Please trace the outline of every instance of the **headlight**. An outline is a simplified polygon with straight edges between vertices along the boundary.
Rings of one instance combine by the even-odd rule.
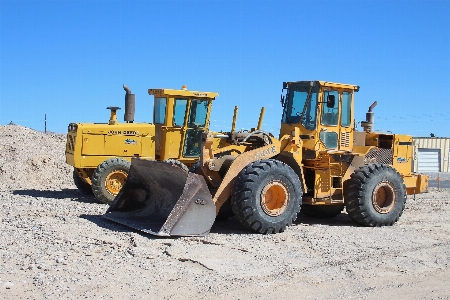
[[[71,123],[68,125],[68,130],[69,132],[74,131],[76,132],[77,130],[77,124]]]

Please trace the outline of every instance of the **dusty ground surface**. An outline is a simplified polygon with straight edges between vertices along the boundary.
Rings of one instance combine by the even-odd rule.
[[[345,213],[331,220],[318,220],[299,215],[295,224],[284,233],[266,236],[250,233],[242,229],[232,218],[225,222],[216,222],[209,237],[157,238],[131,230],[101,218],[107,207],[78,192],[72,183],[71,168],[64,163],[65,136],[41,133],[16,125],[0,126],[0,299],[64,299],[68,298],[107,299],[187,299],[343,299],[450,299],[450,190],[431,189],[428,193],[409,198],[403,216],[393,227],[369,228],[356,226]]]

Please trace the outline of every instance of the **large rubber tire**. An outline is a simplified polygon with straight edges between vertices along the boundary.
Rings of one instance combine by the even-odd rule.
[[[397,222],[403,212],[406,202],[406,188],[402,178],[398,172],[390,166],[381,164],[370,164],[361,167],[354,172],[346,185],[344,192],[344,200],[347,212],[351,219],[357,223],[364,226],[390,226]]]
[[[299,178],[293,170],[287,165],[277,160],[270,159],[258,161],[251,163],[239,173],[233,185],[231,201],[233,212],[240,223],[245,227],[255,232],[265,234],[282,232],[295,221],[300,210],[302,195],[302,190]]]
[[[92,178],[92,190],[97,200],[103,203],[107,204],[111,204],[116,196],[124,185],[130,169],[131,163],[121,158],[111,158],[106,160],[99,165],[94,172]]]
[[[307,205],[303,204],[301,207],[301,212],[306,215],[310,217],[323,219],[327,218],[331,218],[335,217],[340,214],[343,210],[344,209],[344,205]]]
[[[78,174],[74,168],[73,174],[73,178],[75,186],[77,187],[80,192],[86,195],[93,195],[92,186],[81,178]]]

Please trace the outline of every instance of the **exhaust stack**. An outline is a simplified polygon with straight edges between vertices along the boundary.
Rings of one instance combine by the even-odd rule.
[[[361,124],[361,125],[364,129],[364,131],[368,132],[372,132],[374,124],[374,113],[372,112],[373,108],[377,105],[377,101],[375,101],[369,108],[368,112],[366,114],[366,121],[362,121]]]
[[[132,94],[130,89],[129,88],[129,87],[124,84],[123,83],[123,87],[126,92],[125,97],[125,106],[124,121],[129,123],[133,123],[134,121],[135,107],[135,94]]]

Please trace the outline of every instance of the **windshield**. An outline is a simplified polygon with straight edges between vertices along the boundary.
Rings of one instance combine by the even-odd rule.
[[[208,106],[209,102],[206,100],[194,99],[191,101],[190,110],[190,114],[188,123],[188,127],[193,128],[201,127],[205,127],[206,123],[206,119],[208,110]]]
[[[289,124],[302,124],[306,129],[310,130],[314,130],[316,127],[317,102],[318,88],[317,86],[311,88],[309,84],[294,84],[290,86],[286,96],[286,99],[284,107],[282,122]]]

